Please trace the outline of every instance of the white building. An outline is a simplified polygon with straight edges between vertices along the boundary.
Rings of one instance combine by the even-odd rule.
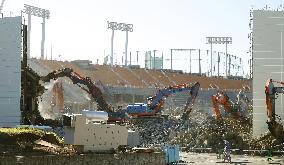
[[[284,11],[272,11],[254,10],[253,13],[252,45],[253,47],[253,131],[254,135],[258,135],[269,130],[266,123],[267,117],[266,109],[265,96],[264,89],[266,81],[271,78],[278,81],[284,81],[284,62],[283,57],[284,39],[283,34],[284,28]],[[283,120],[284,118],[283,107],[284,103],[284,99],[283,94],[279,94],[279,96],[276,100],[276,114],[280,115]]]
[[[21,116],[20,108],[21,86],[21,55],[22,47],[21,43],[22,39],[22,22],[21,17],[9,17],[5,18],[0,18],[0,78],[1,76],[0,83],[0,127],[9,126],[7,127],[19,125]]]

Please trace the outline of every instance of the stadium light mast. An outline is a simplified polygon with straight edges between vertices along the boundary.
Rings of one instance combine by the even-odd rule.
[[[31,24],[31,15],[43,18],[42,27],[42,32],[41,49],[41,59],[44,59],[44,52],[45,34],[45,19],[49,19],[50,17],[50,11],[45,9],[40,8],[25,4],[24,5],[25,9],[22,11],[27,14],[28,14],[28,58],[30,58],[30,42]]]
[[[133,32],[133,24],[120,23],[114,22],[109,22],[108,20],[108,29],[111,29],[112,30],[111,45],[111,54],[110,58],[111,62],[111,66],[113,66],[113,46],[114,34],[114,30],[118,30],[125,31],[126,33],[125,50],[125,66],[127,66],[127,56],[128,40],[128,32]]]
[[[211,44],[211,77],[212,75],[212,54],[213,56],[212,48],[212,44],[226,44],[226,63],[225,74],[227,78],[227,44],[232,44],[232,37],[206,37],[206,42],[207,44]]]

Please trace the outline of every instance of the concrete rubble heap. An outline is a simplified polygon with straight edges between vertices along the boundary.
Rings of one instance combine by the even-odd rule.
[[[269,132],[257,138],[252,137],[252,116],[247,117],[249,118],[236,120],[224,117],[223,123],[218,122],[215,118],[207,114],[196,111],[193,111],[187,121],[171,116],[166,120],[157,122],[157,120],[149,120],[137,122],[130,126],[130,128],[140,132],[141,142],[141,146],[156,146],[166,144],[178,144],[182,147],[189,149],[198,148],[212,148],[213,150],[223,145],[223,140],[227,140],[231,143],[233,148],[244,150],[253,149],[266,149],[281,150],[281,143],[271,136]]]

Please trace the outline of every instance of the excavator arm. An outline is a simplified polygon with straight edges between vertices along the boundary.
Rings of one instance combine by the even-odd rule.
[[[230,101],[229,98],[225,92],[221,91],[220,90],[217,94],[213,95],[212,95],[211,99],[216,117],[217,120],[222,121],[222,116],[219,110],[219,105],[223,105],[226,112],[229,113],[232,118],[238,118],[240,117],[238,113],[239,112],[232,112],[232,108],[233,106]]]
[[[150,108],[157,112],[161,111],[162,107],[163,109],[164,102],[163,98],[171,96],[171,95],[176,93],[185,91],[189,91],[189,95],[190,95],[187,100],[184,110],[188,110],[189,105],[191,109],[197,96],[200,85],[197,81],[194,85],[190,84],[180,84],[167,87],[168,88],[161,89],[157,92],[155,96],[151,97],[150,101],[148,104]]]
[[[144,104],[139,103],[129,104],[127,107],[127,112],[129,116],[135,117],[150,116],[154,116],[161,112],[163,108],[164,102],[164,98],[176,93],[185,91],[189,92],[189,97],[187,100],[183,113],[189,113],[191,110],[197,96],[200,85],[197,81],[196,83],[192,84],[182,84],[174,85],[160,89],[158,91],[155,96],[147,98],[147,104],[142,103]],[[190,109],[190,111],[186,110]]]
[[[78,85],[80,88],[86,91],[94,98],[97,103],[98,107],[98,110],[101,111],[112,112],[112,108],[106,102],[101,91],[95,84],[91,79],[90,77],[83,77],[81,76],[77,73],[72,70],[74,69],[69,68],[66,68],[62,69],[54,71],[43,77],[41,77],[41,80],[44,82],[48,82],[52,79],[54,79],[54,80],[60,77],[68,77],[73,83],[74,84]],[[82,86],[83,85],[84,85],[88,88],[87,89]]]
[[[270,79],[266,82],[265,91],[266,102],[267,114],[267,120],[268,128],[271,133],[275,138],[279,139],[284,140],[284,136],[283,125],[276,121],[275,106],[275,102],[278,93],[284,93],[284,87],[274,87],[273,81],[274,82],[283,85],[284,85],[284,83],[282,82],[275,81],[271,79]]]

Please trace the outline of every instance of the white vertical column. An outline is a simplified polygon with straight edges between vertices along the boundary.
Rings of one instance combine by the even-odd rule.
[[[27,40],[27,58],[30,59],[30,41],[31,27],[31,13],[29,13],[28,16],[28,25]]]
[[[211,67],[210,71],[211,69],[211,74],[210,74],[212,78],[212,54],[213,56],[212,52],[213,54],[212,50],[213,52],[212,47],[212,41],[211,44],[211,65],[210,65]]]
[[[126,30],[126,36],[125,49],[125,66],[127,66],[127,54],[128,40],[128,30]]]
[[[110,58],[111,62],[111,66],[113,66],[113,48],[114,34],[114,29],[112,29],[112,33],[111,42],[111,57]]]
[[[44,50],[45,36],[45,17],[43,17],[42,30],[42,34],[41,49],[41,59],[44,59]]]

